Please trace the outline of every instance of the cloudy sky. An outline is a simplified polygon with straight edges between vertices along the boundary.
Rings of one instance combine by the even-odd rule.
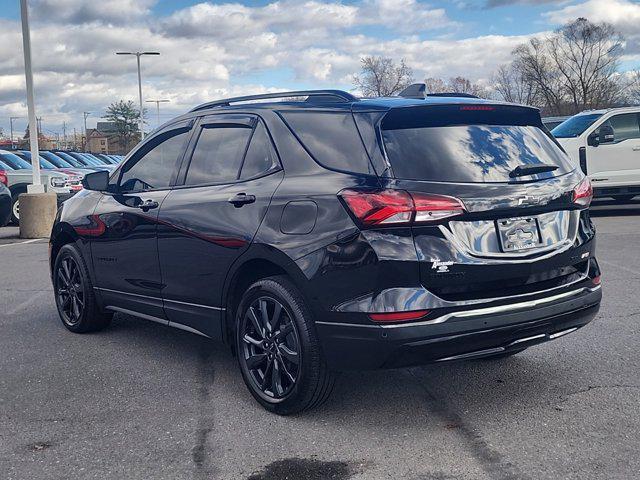
[[[352,89],[351,76],[359,70],[359,59],[366,54],[405,58],[418,79],[462,75],[486,84],[497,66],[509,62],[512,49],[533,35],[541,34],[580,16],[612,23],[628,38],[623,65],[626,70],[640,68],[640,2],[629,0],[469,0],[451,1],[429,0],[262,0],[225,2],[180,0],[30,0],[37,109],[46,133],[60,132],[62,123],[67,121],[68,129],[81,128],[83,111],[92,112],[87,124],[92,127],[111,102],[121,99],[137,99],[135,58],[115,56],[117,50],[158,50],[162,56],[143,58],[143,87],[145,99],[169,99],[171,103],[163,105],[163,121],[204,101],[231,95],[282,89],[321,88],[325,87]],[[18,0],[0,0],[0,127],[8,134],[10,116],[21,117],[13,123],[23,133],[26,121],[23,63]],[[150,127],[156,127],[155,114],[149,118]]]

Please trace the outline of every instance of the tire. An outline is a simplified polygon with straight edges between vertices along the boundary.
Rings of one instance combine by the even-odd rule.
[[[11,223],[18,225],[19,223],[19,195],[27,192],[26,187],[20,187],[13,191],[12,190],[11,219]]]
[[[511,350],[507,352],[499,353],[492,355],[484,357],[479,358],[478,360],[487,361],[491,361],[504,359],[518,354],[526,350],[528,348],[526,347],[522,348],[516,349],[515,350]]]
[[[631,194],[627,194],[625,195],[617,195],[613,196],[614,200],[617,202],[627,202],[631,200],[636,196]]]
[[[75,333],[83,333],[101,330],[110,324],[113,314],[109,312],[102,311],[98,306],[86,265],[81,255],[73,245],[67,244],[61,248],[55,260],[53,272],[54,295],[59,315],[64,326],[69,330]]]
[[[312,316],[300,292],[286,276],[274,276],[257,281],[251,285],[243,295],[236,313],[235,331],[237,355],[244,382],[253,396],[266,410],[281,415],[290,415],[317,407],[327,400],[335,384],[335,374],[328,369],[320,346]]]

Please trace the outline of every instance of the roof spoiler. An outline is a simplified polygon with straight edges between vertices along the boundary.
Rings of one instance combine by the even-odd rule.
[[[198,111],[211,108],[229,106],[234,103],[259,101],[260,100],[288,98],[306,97],[306,102],[329,103],[345,103],[358,101],[359,99],[353,95],[347,92],[339,90],[306,90],[302,91],[295,91],[268,93],[255,95],[227,98],[202,104],[192,109],[191,112]]]
[[[470,94],[466,93],[446,92],[436,93],[428,93],[426,83],[415,83],[410,85],[400,92],[398,96],[405,98],[424,99],[428,97],[452,97],[475,98],[480,98],[475,95]]]

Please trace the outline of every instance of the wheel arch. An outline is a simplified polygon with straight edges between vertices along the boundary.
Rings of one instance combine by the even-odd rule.
[[[67,244],[74,243],[78,240],[78,235],[75,231],[72,226],[64,222],[58,222],[53,227],[50,239],[50,271],[53,271],[53,267],[58,253],[63,246]]]
[[[274,248],[261,245],[254,245],[252,249],[243,255],[231,268],[226,279],[222,298],[225,311],[223,326],[223,341],[233,347],[233,333],[235,322],[236,310],[243,293],[249,285],[261,279],[276,275],[284,275],[290,278],[301,290],[305,298],[310,298],[304,293],[307,280],[303,273],[291,258],[284,253]]]

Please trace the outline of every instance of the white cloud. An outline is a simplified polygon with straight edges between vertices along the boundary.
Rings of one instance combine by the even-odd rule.
[[[97,21],[107,23],[112,22],[117,23],[129,21],[144,16],[150,12],[150,7],[155,4],[157,0],[108,0],[104,1],[94,0],[34,0],[32,8],[35,19],[47,22],[52,21],[58,21],[74,23],[81,23]]]
[[[590,0],[578,4],[566,6],[563,8],[552,11],[545,14],[546,18],[551,22],[555,24],[561,24],[573,21],[580,17],[584,17],[593,22],[606,22],[611,24],[621,33],[625,36],[627,41],[626,50],[627,55],[640,53],[640,4],[627,0]]]

